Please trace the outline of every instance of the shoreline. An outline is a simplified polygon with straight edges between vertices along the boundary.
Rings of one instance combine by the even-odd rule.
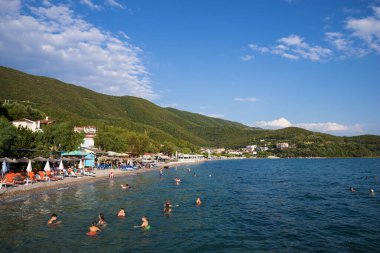
[[[26,184],[15,186],[17,187],[12,186],[5,189],[0,189],[0,204],[5,202],[11,202],[12,200],[16,200],[21,196],[29,196],[34,194],[38,194],[46,192],[50,190],[57,190],[63,188],[68,188],[72,186],[76,186],[85,183],[92,183],[104,180],[108,180],[109,174],[109,169],[104,170],[93,170],[96,174],[93,176],[84,176],[75,178],[73,177],[67,177],[62,180],[57,181],[43,182],[39,182],[32,184],[26,185]],[[131,176],[149,172],[157,171],[167,166],[170,168],[177,166],[189,165],[198,164],[205,161],[200,161],[198,162],[174,162],[166,164],[161,164],[160,166],[153,168],[144,168],[136,170],[124,171],[118,169],[114,170],[114,178]]]

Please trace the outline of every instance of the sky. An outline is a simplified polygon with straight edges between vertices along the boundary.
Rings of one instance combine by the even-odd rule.
[[[164,107],[170,107],[268,129],[276,129],[293,126],[336,135],[380,134],[380,1],[375,0],[203,0],[131,0],[0,0],[0,65],[17,69],[31,74],[48,76],[86,87],[101,93],[120,96],[127,95],[142,97]]]

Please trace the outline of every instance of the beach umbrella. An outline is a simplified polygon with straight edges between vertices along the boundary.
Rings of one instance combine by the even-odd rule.
[[[59,161],[58,159],[52,158],[50,158],[52,157],[48,158],[49,162],[55,163]]]
[[[83,169],[83,163],[81,159],[78,166],[79,169]]]
[[[51,170],[50,167],[49,161],[47,161],[45,165],[44,170],[46,172]]]
[[[27,163],[31,160],[26,157],[24,157],[19,159],[18,158],[17,163]]]
[[[67,162],[74,161],[70,158],[62,157],[60,160],[63,161]]]
[[[43,162],[47,161],[47,159],[42,157],[37,157],[33,159],[33,161],[38,162]]]
[[[7,171],[7,166],[5,161],[3,159],[2,166],[2,170],[1,168],[2,177]]]
[[[32,171],[32,169],[31,160],[29,160],[26,170],[28,173]]]
[[[0,162],[13,163],[15,163],[15,161],[9,158],[5,157],[4,158],[0,158]]]
[[[58,169],[60,170],[64,170],[63,162],[61,159]]]

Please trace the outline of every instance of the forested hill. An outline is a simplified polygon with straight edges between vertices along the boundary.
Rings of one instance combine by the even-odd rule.
[[[8,99],[19,102],[23,101],[44,112],[51,118],[57,121],[68,121],[80,125],[90,124],[99,126],[110,125],[122,127],[137,132],[146,132],[151,137],[159,141],[181,139],[199,146],[212,146],[216,144],[207,133],[217,131],[223,136],[224,134],[233,133],[244,138],[237,138],[236,144],[243,144],[245,138],[254,130],[239,123],[178,110],[171,108],[162,108],[147,100],[130,96],[112,96],[101,94],[79,86],[65,83],[55,79],[27,74],[10,68],[0,67],[0,100]],[[231,145],[233,141],[225,140],[221,145]]]
[[[289,156],[357,156],[380,156],[380,136],[339,137],[321,133],[317,133],[298,128],[289,128],[278,130],[266,130],[253,128],[234,122],[170,108],[162,108],[145,99],[129,96],[112,96],[101,94],[79,86],[68,84],[52,78],[30,75],[10,68],[0,67],[0,99],[4,101],[5,99],[31,106],[43,112],[51,118],[58,122],[69,122],[76,125],[96,125],[100,131],[110,126],[134,132],[145,134],[157,143],[170,142],[177,146],[181,143],[189,143],[196,146],[219,147],[241,147],[251,144],[263,144],[258,141],[265,139],[265,144],[272,145],[280,141],[288,142],[298,148],[287,151]]]

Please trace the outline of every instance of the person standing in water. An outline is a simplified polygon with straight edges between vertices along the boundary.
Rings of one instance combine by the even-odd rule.
[[[172,209],[171,208],[171,204],[169,200],[168,199],[165,203],[164,208],[164,210],[163,210],[165,214],[167,214],[171,213]]]
[[[199,196],[196,200],[196,205],[199,206],[203,203],[202,202]]]
[[[113,167],[111,167],[109,175],[109,178],[112,179],[114,178],[114,171]]]
[[[100,225],[105,225],[106,224],[105,219],[105,217],[103,213],[100,213],[99,216],[99,220],[97,224]]]
[[[163,168],[160,168],[160,172],[158,173],[160,173],[160,177],[164,176],[163,175]]]
[[[144,229],[145,230],[149,230],[150,228],[149,222],[147,216],[143,216],[141,220],[142,220],[142,224],[139,226],[134,226],[135,228],[140,227]]]

